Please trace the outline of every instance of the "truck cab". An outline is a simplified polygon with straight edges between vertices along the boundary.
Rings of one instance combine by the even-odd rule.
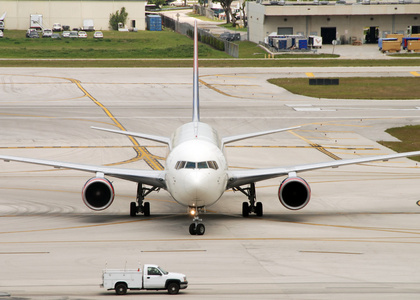
[[[187,278],[184,274],[167,272],[157,265],[147,264],[142,268],[135,269],[111,270],[104,270],[102,278],[103,282],[101,286],[109,290],[115,290],[116,294],[123,295],[127,293],[127,290],[167,290],[169,294],[176,294],[180,291],[178,290],[187,288],[188,284]]]

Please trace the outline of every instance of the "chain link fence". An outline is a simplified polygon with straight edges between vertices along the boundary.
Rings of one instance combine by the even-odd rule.
[[[205,30],[198,28],[198,37],[199,41],[207,44],[218,50],[223,51],[235,58],[239,58],[239,45],[216,37],[209,32]],[[173,30],[181,34],[193,37],[194,27],[187,23],[179,22],[165,15],[161,15],[163,24],[164,26]]]

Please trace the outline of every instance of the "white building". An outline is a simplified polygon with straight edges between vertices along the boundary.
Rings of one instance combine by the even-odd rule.
[[[406,36],[412,33],[420,33],[420,0],[384,0],[375,2],[368,0],[357,1],[353,0],[327,1],[315,1],[295,2],[257,0],[257,2],[248,2],[248,14],[249,40],[257,43],[273,32],[280,34],[301,34],[305,36],[314,35],[322,36],[324,44],[330,44],[334,40],[338,40],[342,43],[350,43],[355,40],[365,43],[369,42],[373,43],[388,33],[400,33]]]
[[[30,15],[37,14],[42,16],[42,20],[44,28],[52,28],[53,23],[59,23],[63,25],[68,25],[72,28],[80,28],[83,24],[83,20],[90,19],[94,21],[95,30],[108,30],[110,14],[114,13],[125,6],[128,16],[126,27],[134,27],[140,30],[145,30],[145,0],[103,0],[99,1],[87,0],[79,0],[75,1],[67,0],[0,0],[0,14],[7,12],[5,20],[5,29],[25,30],[30,27]]]

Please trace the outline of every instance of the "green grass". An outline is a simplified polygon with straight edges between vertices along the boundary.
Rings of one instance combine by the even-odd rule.
[[[386,132],[395,137],[399,139],[401,142],[378,141],[380,144],[393,150],[397,152],[401,152],[420,151],[420,125],[415,125],[413,126],[408,126],[396,128],[391,128],[386,130]],[[416,157],[411,158],[416,161],[420,161],[420,156],[416,156]]]
[[[299,79],[286,78],[270,79],[269,82],[284,88],[293,93],[318,98],[347,99],[420,99],[420,78],[414,77],[354,77],[352,78],[339,78],[339,85],[309,85],[309,78],[297,78]]]
[[[228,23],[228,24],[225,23],[217,26],[222,27],[223,27],[227,29],[236,31],[247,32],[247,28],[241,28],[238,26],[234,27],[233,28],[232,23]]]
[[[141,31],[136,33],[132,32],[104,31],[104,40],[94,40],[90,31],[87,39],[63,39],[59,40],[45,39],[31,39],[25,38],[25,31],[6,30],[4,38],[0,39],[0,67],[38,67],[42,66],[53,67],[188,67],[192,66],[193,46],[193,41],[187,37],[168,30],[159,32]],[[214,49],[207,45],[200,44],[199,49],[200,66],[205,67],[347,67],[358,66],[362,67],[377,66],[420,66],[420,58],[408,59],[403,58],[383,60],[340,60],[334,59],[338,55],[324,54],[285,54],[279,55],[274,59],[265,59],[266,55],[265,51],[252,42],[239,41],[240,59],[234,59],[223,52]],[[32,58],[55,59],[65,59],[58,61],[37,61]],[[82,62],[77,62],[70,59],[92,59]],[[131,61],[122,61],[118,59],[134,59]]]
[[[0,40],[0,46],[2,50],[0,53],[0,58],[114,58],[191,58],[193,54],[193,41],[187,37],[173,32],[169,30],[159,32],[142,31],[137,33],[129,32],[124,32],[108,31],[104,32],[104,39],[99,40],[93,39],[93,33],[89,33],[87,39],[71,39],[67,38],[57,39],[44,38],[36,39],[25,38],[25,31],[5,31],[6,37]],[[205,45],[201,44],[199,48],[199,56],[203,58],[228,58],[229,56],[225,53],[214,49]]]

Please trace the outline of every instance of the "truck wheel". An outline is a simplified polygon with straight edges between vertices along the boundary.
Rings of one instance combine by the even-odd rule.
[[[177,283],[173,282],[168,285],[168,293],[173,295],[178,294],[179,290],[179,285]]]
[[[125,295],[127,292],[127,287],[125,283],[117,283],[115,287],[115,291],[117,295]]]

